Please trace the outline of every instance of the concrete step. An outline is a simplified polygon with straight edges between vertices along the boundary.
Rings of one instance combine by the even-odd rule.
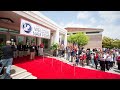
[[[38,78],[32,75],[29,76],[23,79],[36,79]]]
[[[31,75],[32,74],[28,72],[24,72],[24,73],[19,74],[11,78],[16,79],[23,79]]]
[[[14,65],[12,65],[11,70],[11,77],[14,77],[22,73],[27,72],[27,70],[21,68]]]

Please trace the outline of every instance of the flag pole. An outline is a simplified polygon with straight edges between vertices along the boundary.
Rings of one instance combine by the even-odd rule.
[[[75,75],[75,65],[74,67],[74,77]]]

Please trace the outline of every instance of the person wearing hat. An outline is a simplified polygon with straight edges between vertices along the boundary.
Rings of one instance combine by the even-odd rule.
[[[1,48],[3,49],[1,49],[3,53],[3,56],[1,60],[3,68],[4,67],[6,67],[5,73],[7,74],[4,74],[10,76],[10,72],[13,60],[13,52],[14,48],[12,47],[11,46],[11,41],[6,41],[6,45]]]

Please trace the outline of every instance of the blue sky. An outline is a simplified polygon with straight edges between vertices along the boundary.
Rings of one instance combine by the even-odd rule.
[[[41,11],[42,14],[46,16],[52,20],[56,23],[60,25],[60,26],[64,28],[67,27],[74,27],[89,28],[100,28],[104,29],[103,36],[107,36],[113,38],[119,38],[120,40],[120,33],[119,35],[120,27],[120,11]]]

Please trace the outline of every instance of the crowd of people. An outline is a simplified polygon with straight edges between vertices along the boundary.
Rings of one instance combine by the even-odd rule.
[[[100,69],[103,71],[109,70],[108,71],[114,67],[114,66],[118,66],[118,70],[120,70],[120,49],[99,49],[101,48],[97,49],[97,48],[92,49],[88,48],[89,49],[84,49],[83,47],[79,47],[76,45],[75,45],[64,47],[63,43],[62,45],[59,46],[58,51],[56,56],[61,57],[65,57],[66,61],[67,59],[68,61],[73,63],[74,66],[79,65],[83,67],[86,65],[98,69],[98,66],[100,66]],[[25,56],[30,55],[30,59],[32,60],[35,59],[35,54],[36,56],[43,55],[43,50],[44,46],[42,42],[39,46],[36,46],[33,42],[30,46],[26,45],[21,45],[23,44],[16,45],[15,42],[11,43],[11,41],[6,41],[6,45],[2,47],[3,56],[1,60],[1,61],[4,66],[1,68],[7,67],[6,72],[5,72],[7,76],[10,76],[10,70],[13,60],[13,58],[16,58]],[[0,74],[2,70],[3,69],[0,69]]]
[[[94,68],[98,69],[98,66],[100,66],[100,69],[103,71],[109,70],[108,71],[116,66],[118,66],[118,70],[120,70],[120,50],[118,49],[102,49],[98,48],[98,49],[96,48],[92,49],[88,48],[88,49],[81,48],[77,46],[67,46],[66,48],[62,48],[65,46],[63,44],[58,50],[58,57],[65,57],[65,59],[73,63],[73,65],[79,65],[83,67],[86,66],[84,65],[90,66]],[[65,56],[66,54],[66,58]]]
[[[35,54],[36,56],[43,55],[43,50],[44,46],[42,42],[39,46],[36,46],[33,42],[30,46],[26,45],[21,45],[23,44],[16,45],[15,42],[7,41],[6,40],[6,45],[2,47],[1,46],[2,56],[0,60],[0,74],[1,78],[6,79],[11,79],[10,73],[11,67],[13,60],[13,58],[17,58],[25,56],[30,55],[30,59],[32,60],[35,59]]]
[[[26,56],[30,55],[30,58],[31,60],[36,58],[34,57],[37,56],[43,55],[43,50],[44,46],[42,42],[39,46],[38,46],[33,43],[30,44],[32,45],[26,45],[20,44],[16,45],[15,42],[12,44],[13,49],[14,47],[13,52],[13,56],[14,58]]]

